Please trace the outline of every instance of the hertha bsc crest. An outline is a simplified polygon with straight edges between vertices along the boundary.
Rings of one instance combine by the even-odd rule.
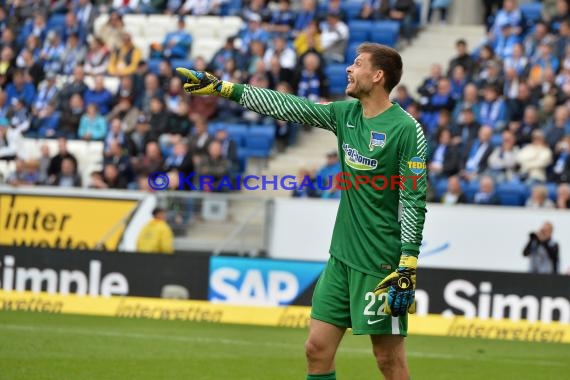
[[[386,134],[382,132],[379,132],[371,131],[371,134],[369,146],[370,151],[373,151],[374,147],[378,146],[382,148],[383,148],[386,142]]]

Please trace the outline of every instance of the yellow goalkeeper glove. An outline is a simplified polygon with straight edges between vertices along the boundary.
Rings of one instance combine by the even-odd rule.
[[[404,315],[408,312],[412,315],[416,310],[415,297],[416,279],[417,257],[404,254],[402,254],[398,268],[381,281],[374,290],[375,295],[379,295],[383,293],[388,293],[388,300],[385,312],[395,317]]]
[[[186,78],[187,82],[182,86],[185,92],[196,95],[217,95],[228,98],[231,96],[233,89],[233,83],[221,80],[208,72],[203,71],[199,71],[178,67],[176,71]]]

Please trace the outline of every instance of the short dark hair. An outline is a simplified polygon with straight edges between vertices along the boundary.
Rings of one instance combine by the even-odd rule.
[[[153,217],[156,217],[158,214],[167,211],[163,208],[161,207],[155,207],[152,212]]]
[[[456,41],[456,46],[461,45],[466,46],[467,44],[466,40],[464,39],[460,39]]]
[[[384,71],[385,81],[384,88],[389,94],[400,81],[402,76],[403,66],[402,59],[399,53],[394,49],[390,47],[376,43],[369,43],[367,42],[360,45],[357,50],[358,54],[366,53],[370,54],[372,66],[376,68]]]

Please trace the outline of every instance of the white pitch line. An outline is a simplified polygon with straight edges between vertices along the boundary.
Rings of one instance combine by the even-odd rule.
[[[108,331],[81,329],[71,329],[55,327],[50,328],[44,327],[9,324],[1,324],[0,330],[35,332],[41,332],[55,334],[64,334],[126,338],[152,340],[156,339],[169,341],[203,343],[211,343],[241,346],[260,346],[289,349],[295,351],[301,350],[302,346],[291,344],[275,342],[263,342],[234,339],[187,336],[160,335],[156,334],[130,333],[118,331]],[[518,364],[528,364],[544,366],[565,366],[561,363],[552,361],[538,360],[517,359],[482,357],[478,357],[475,355],[460,355],[415,351],[407,351],[407,357],[440,359],[447,360],[462,360],[492,362],[506,362]],[[345,347],[340,346],[339,351],[344,352],[366,354],[372,356],[371,349]]]

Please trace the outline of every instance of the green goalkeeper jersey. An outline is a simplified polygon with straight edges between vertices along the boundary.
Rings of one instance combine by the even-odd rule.
[[[282,120],[327,129],[336,134],[343,176],[339,186],[347,190],[342,191],[329,254],[362,272],[375,275],[383,275],[396,269],[402,252],[418,257],[426,211],[426,141],[421,125],[397,104],[393,104],[388,110],[373,118],[364,118],[361,103],[357,100],[339,101],[326,104],[316,104],[300,97],[245,85],[235,84],[231,98],[250,110]],[[368,177],[369,183],[355,187],[357,175],[362,184]]]

